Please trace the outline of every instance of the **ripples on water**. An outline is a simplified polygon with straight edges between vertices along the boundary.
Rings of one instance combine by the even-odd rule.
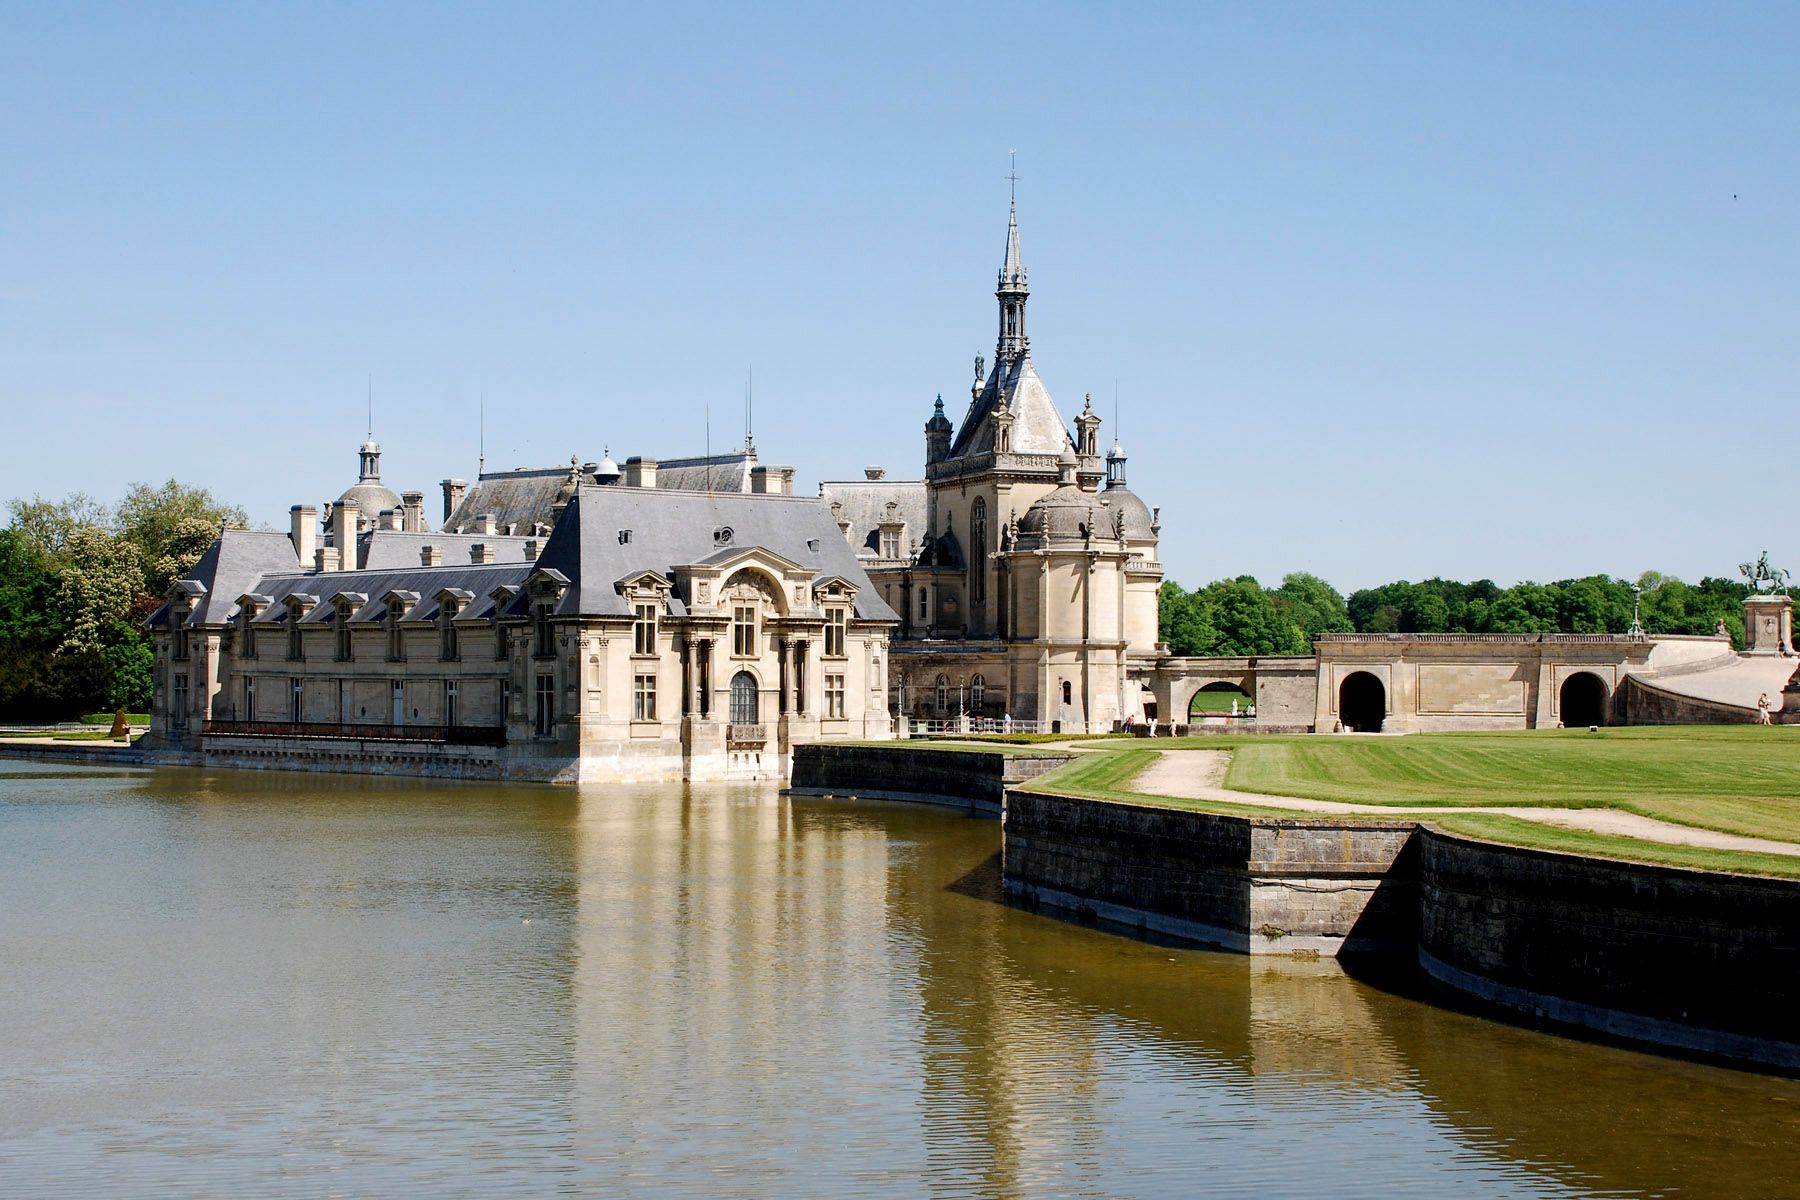
[[[1795,1195],[1796,1084],[1567,1041],[1452,1014],[1374,991],[1325,965],[1285,966],[1141,944],[996,904],[998,826],[938,810],[783,799],[768,789],[650,787],[568,790],[252,774],[116,773],[22,769],[0,773],[0,1194],[11,1196],[1433,1196]]]

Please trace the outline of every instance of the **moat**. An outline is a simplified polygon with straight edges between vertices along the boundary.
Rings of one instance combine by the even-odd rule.
[[[1351,979],[1329,963],[1297,964],[1153,945],[1010,908],[998,901],[999,824],[936,808],[782,797],[770,786],[554,788],[241,772],[116,771],[3,763],[0,777],[0,1194],[975,1196],[1768,1196],[1799,1192],[1800,1082],[1571,1040],[1444,1010]]]

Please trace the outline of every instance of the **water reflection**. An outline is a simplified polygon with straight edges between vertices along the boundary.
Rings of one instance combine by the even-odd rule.
[[[252,774],[15,772],[0,792],[0,1193],[781,1195],[1775,1195],[1795,1190],[1781,1147],[1796,1135],[1796,1084],[1557,1039],[1449,1013],[1370,989],[1326,965],[1279,965],[1137,943],[997,904],[997,826],[932,809],[794,800],[757,788],[506,788]]]

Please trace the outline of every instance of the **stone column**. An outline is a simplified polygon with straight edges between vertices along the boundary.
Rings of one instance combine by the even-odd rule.
[[[808,685],[807,670],[808,641],[804,639],[796,639],[793,644],[794,648],[794,710],[797,716],[805,716],[808,710],[806,693]]]
[[[779,680],[778,687],[778,713],[782,716],[788,715],[789,707],[789,654],[792,643],[790,639],[778,639]]]

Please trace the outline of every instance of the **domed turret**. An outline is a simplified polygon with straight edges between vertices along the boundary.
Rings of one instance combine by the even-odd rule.
[[[595,467],[593,472],[596,482],[602,485],[610,485],[616,483],[622,475],[617,463],[610,456],[609,448],[603,452],[603,458]]]
[[[948,454],[953,428],[944,411],[943,401],[940,393],[937,397],[933,415],[928,421],[925,427],[927,446],[926,460],[928,464],[942,461]]]
[[[401,497],[382,483],[379,474],[380,446],[370,438],[359,449],[359,481],[340,495],[338,505],[347,500],[355,501],[360,514],[359,525],[366,527],[378,514],[404,506]]]

